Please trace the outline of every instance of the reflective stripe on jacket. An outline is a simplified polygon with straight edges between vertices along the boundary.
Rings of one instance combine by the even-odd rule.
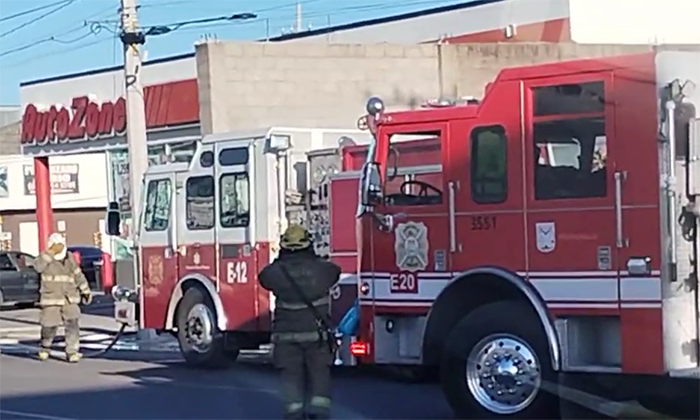
[[[281,342],[292,343],[316,342],[318,341],[325,342],[327,339],[327,332],[316,331],[314,332],[276,332],[272,333],[271,338],[272,343],[283,343]]]
[[[90,289],[86,278],[72,254],[68,252],[63,260],[57,260],[51,255],[45,252],[35,259],[35,268],[41,276],[40,295],[40,306],[61,306],[67,304],[76,304],[80,302],[80,296],[90,294]]]

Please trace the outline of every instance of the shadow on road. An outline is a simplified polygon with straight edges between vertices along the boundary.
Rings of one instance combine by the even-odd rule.
[[[95,419],[99,420],[131,418],[146,419],[280,419],[282,404],[278,396],[278,378],[276,370],[269,365],[237,364],[230,369],[221,371],[205,371],[188,368],[182,362],[151,362],[148,367],[113,371],[105,369],[98,373],[104,377],[129,379],[129,384],[117,389],[58,393],[0,398],[3,419],[21,419],[10,414],[25,412],[68,419]],[[440,419],[453,418],[437,386],[428,384],[420,385],[403,384],[354,371],[341,371],[334,374],[334,419]],[[84,360],[77,368],[92,361]]]

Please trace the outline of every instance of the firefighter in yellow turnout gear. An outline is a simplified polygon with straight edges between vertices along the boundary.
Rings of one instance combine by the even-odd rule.
[[[340,267],[315,255],[307,230],[298,225],[290,225],[281,238],[279,257],[261,271],[258,278],[260,285],[275,294],[275,306],[272,333],[273,353],[276,366],[281,369],[282,394],[286,404],[285,419],[330,419],[331,385],[330,369],[334,356],[328,342],[328,332],[321,326],[318,317],[328,318],[330,307],[329,289],[339,281]]]
[[[64,237],[58,233],[53,233],[48,239],[48,249],[37,257],[35,261],[35,268],[41,277],[40,290],[40,302],[41,348],[38,353],[38,358],[45,361],[49,356],[49,351],[59,327],[63,322],[65,330],[65,349],[67,362],[75,363],[80,360],[79,345],[80,332],[79,321],[81,313],[79,303],[90,304],[92,300],[91,292],[87,281],[74,257],[67,249]]]

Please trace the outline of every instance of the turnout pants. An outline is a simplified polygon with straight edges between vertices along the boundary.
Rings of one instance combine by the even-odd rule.
[[[273,353],[276,366],[281,369],[282,394],[285,405],[285,419],[302,419],[306,418],[321,419],[330,419],[331,391],[331,381],[330,368],[333,358],[325,342],[306,342],[304,343],[275,343]]]
[[[66,354],[76,354],[79,350],[80,329],[79,331],[80,307],[76,304],[66,304],[62,306],[45,306],[41,308],[40,322],[41,326],[41,345],[45,350],[50,348],[56,335],[59,325],[64,324],[65,331]]]

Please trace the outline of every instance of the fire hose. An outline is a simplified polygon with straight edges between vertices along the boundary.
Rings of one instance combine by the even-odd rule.
[[[119,340],[128,324],[123,322],[122,321],[120,328],[104,348],[90,353],[83,353],[83,358],[95,358],[105,354],[110,351]],[[123,287],[113,286],[110,291],[115,302],[122,301],[129,301],[136,298],[136,291]]]
[[[122,324],[116,334],[110,340],[105,348],[93,352],[87,353],[82,352],[84,358],[95,358],[103,355],[110,351],[114,345],[118,342],[122,335],[127,325],[128,324]]]

